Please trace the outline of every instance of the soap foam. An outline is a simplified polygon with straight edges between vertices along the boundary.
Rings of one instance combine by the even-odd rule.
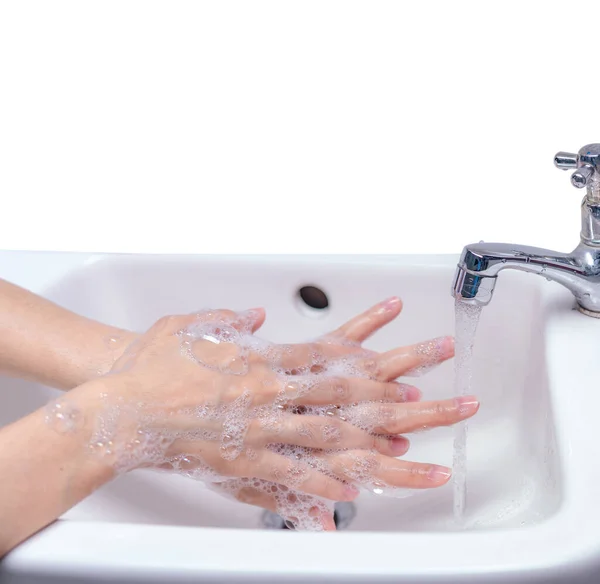
[[[420,377],[434,369],[441,363],[444,350],[443,349],[443,344],[446,340],[446,337],[442,337],[415,345],[413,348],[414,353],[418,356],[420,364],[404,374],[405,377]]]
[[[228,317],[219,312],[208,310],[197,314],[193,323],[177,333],[182,355],[199,366],[231,378],[231,384],[255,383],[254,376],[248,376],[249,368],[258,361],[267,372],[260,393],[247,387],[234,399],[228,401],[222,394],[220,403],[202,402],[202,394],[199,389],[197,408],[164,412],[164,405],[151,400],[125,404],[122,398],[110,399],[104,394],[100,399],[102,405],[89,446],[90,452],[102,456],[109,456],[117,473],[145,466],[171,472],[208,483],[221,492],[243,499],[251,492],[268,496],[279,514],[298,529],[322,530],[321,515],[332,513],[334,502],[302,493],[301,489],[309,472],[314,469],[329,477],[344,481],[376,494],[390,496],[406,496],[411,491],[385,484],[378,475],[380,468],[379,458],[375,451],[350,452],[339,448],[342,433],[334,420],[347,421],[372,434],[381,422],[381,408],[367,402],[341,407],[334,403],[320,406],[297,405],[295,401],[327,383],[332,387],[332,399],[346,397],[347,387],[336,380],[349,377],[375,380],[377,376],[376,354],[344,339],[324,337],[306,345],[276,345],[252,335],[252,328],[258,314],[247,312]],[[261,455],[260,448],[246,444],[249,428],[257,423],[272,439],[264,450],[285,457],[290,463],[285,471],[273,469],[271,480],[222,476],[218,469],[238,461],[256,461]],[[300,424],[298,434],[311,439],[317,430],[330,448],[320,451],[277,442],[285,420],[290,414],[326,417],[333,421],[317,428]],[[69,429],[81,415],[56,401],[48,411],[48,420],[56,426]],[[139,339],[129,347],[110,373],[114,375],[128,370],[141,348]],[[421,352],[432,363],[440,358],[440,345],[434,342],[422,345]],[[173,454],[175,443],[193,443],[201,446],[193,452]],[[183,429],[165,423],[165,415],[192,421]],[[202,454],[216,447],[223,462]]]

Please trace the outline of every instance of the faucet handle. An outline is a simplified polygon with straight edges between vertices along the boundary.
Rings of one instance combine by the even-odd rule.
[[[596,175],[595,180],[600,182],[600,144],[589,144],[580,149],[578,153],[558,152],[554,158],[554,163],[556,167],[563,170],[576,169],[571,176],[571,184],[579,189],[589,185],[592,178]]]
[[[556,154],[554,158],[554,163],[557,168],[564,170],[572,169],[577,168],[578,164],[579,156],[575,153],[563,152],[561,151]]]

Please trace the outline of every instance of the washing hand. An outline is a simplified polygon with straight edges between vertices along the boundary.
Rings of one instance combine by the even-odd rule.
[[[89,449],[119,471],[150,467],[173,471],[212,483],[241,500],[276,511],[303,529],[333,529],[332,502],[353,500],[362,486],[378,492],[441,486],[450,478],[448,468],[396,460],[408,450],[409,442],[402,434],[426,427],[452,424],[473,415],[479,406],[474,399],[420,402],[417,388],[395,382],[396,378],[442,361],[454,355],[451,337],[377,354],[360,348],[360,343],[399,314],[402,302],[393,298],[373,308],[332,333],[310,344],[276,345],[262,341],[253,335],[265,319],[262,309],[239,314],[224,310],[163,318],[133,344],[115,363],[110,374],[67,395],[49,409],[48,419],[63,431],[82,425],[90,430]],[[94,420],[92,428],[86,418]]]
[[[210,482],[238,499],[279,512],[303,529],[333,529],[333,500],[353,499],[359,486],[377,490],[436,487],[447,481],[448,469],[396,460],[410,445],[401,434],[423,427],[451,424],[472,415],[478,409],[475,400],[419,403],[419,390],[393,381],[452,357],[452,339],[442,339],[378,354],[363,350],[359,344],[398,315],[402,305],[396,298],[381,304],[313,343],[281,346],[262,342],[252,334],[261,326],[265,314],[260,310],[241,315],[228,312],[162,319],[145,336],[108,326],[71,312],[0,279],[0,371],[70,391],[60,400],[0,429],[0,473],[12,476],[0,484],[0,557],[114,478],[116,472],[145,467],[169,469]],[[228,321],[215,328],[215,318]]]

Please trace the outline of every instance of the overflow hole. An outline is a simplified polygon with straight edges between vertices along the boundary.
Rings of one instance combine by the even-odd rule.
[[[309,285],[301,287],[298,291],[298,296],[304,305],[305,306],[316,311],[323,311],[329,307],[329,299],[323,290],[315,286]]]

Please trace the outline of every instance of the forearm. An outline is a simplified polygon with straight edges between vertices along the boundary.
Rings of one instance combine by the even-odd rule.
[[[60,389],[71,389],[107,371],[115,358],[137,336],[133,333],[105,325],[78,315],[26,290],[0,279],[0,372],[11,376],[29,379]]]
[[[94,416],[94,400],[102,390],[101,381],[95,381],[78,388],[68,395],[68,400],[75,399],[81,414],[76,425],[67,431],[50,418],[46,420],[47,410],[41,409],[0,430],[0,494],[0,557],[30,536],[53,521],[114,476],[109,465],[90,454],[88,445],[91,435]]]

